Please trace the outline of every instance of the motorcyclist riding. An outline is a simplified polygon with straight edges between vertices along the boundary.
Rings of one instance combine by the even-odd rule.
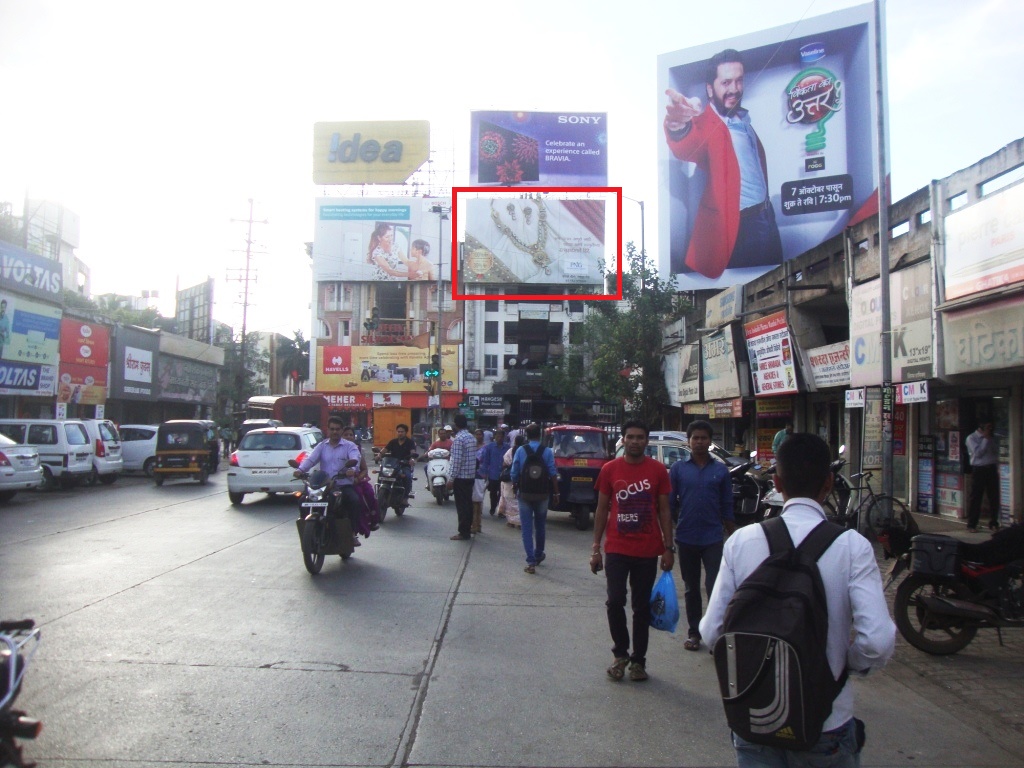
[[[452,444],[452,429],[448,424],[440,427],[437,434],[437,439],[428,447],[428,452],[438,448],[450,451]],[[427,465],[424,465],[424,475],[427,482],[427,491],[431,490],[430,485]]]
[[[406,492],[407,498],[415,498],[412,489],[412,468],[415,462],[416,452],[415,442],[408,437],[409,427],[405,424],[397,424],[396,429],[396,437],[387,443],[383,452],[399,459],[402,463],[402,473],[401,482]]]
[[[335,477],[340,471],[344,475],[335,481],[334,486],[340,493],[340,509],[328,508],[328,513],[339,517],[342,513],[349,517],[353,530],[357,530],[357,516],[359,512],[359,499],[353,487],[354,478],[360,473],[358,464],[363,458],[358,446],[342,437],[344,426],[341,417],[331,416],[328,421],[328,439],[317,444],[311,453],[303,459],[293,476],[300,477],[317,465],[330,477]],[[358,465],[343,470],[346,461],[355,460]]]

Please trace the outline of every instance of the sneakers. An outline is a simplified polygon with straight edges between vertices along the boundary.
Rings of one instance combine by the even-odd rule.
[[[546,559],[546,554],[542,552],[538,552],[540,553],[536,553],[536,564],[539,565]]]
[[[648,680],[649,678],[644,666],[638,662],[632,662],[629,666],[629,676],[631,681],[639,682]]]
[[[625,674],[626,669],[629,664],[629,660],[628,657],[618,657],[606,671],[609,678],[615,681],[621,681]]]

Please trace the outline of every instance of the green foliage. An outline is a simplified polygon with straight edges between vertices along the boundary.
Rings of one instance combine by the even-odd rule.
[[[553,395],[562,399],[597,399],[609,403],[624,403],[629,416],[642,419],[650,424],[656,423],[669,401],[663,373],[662,342],[664,325],[680,318],[688,306],[670,282],[660,279],[653,259],[638,251],[633,243],[627,243],[625,258],[627,270],[623,275],[623,302],[587,301],[588,313],[584,323],[583,342],[567,349],[561,365],[546,371],[545,386]]]
[[[292,371],[298,371],[298,383],[308,379],[310,352],[310,346],[309,341],[305,340],[304,335],[301,329],[296,329],[290,339],[280,335],[277,350],[278,366],[282,375],[290,376]]]
[[[270,364],[268,351],[259,349],[260,336],[258,332],[247,333],[244,349],[238,339],[233,338],[227,341],[216,343],[225,350],[224,368],[222,369],[218,386],[218,413],[226,412],[228,404],[232,404],[236,411],[242,409],[246,401],[258,391],[258,382],[267,376]]]

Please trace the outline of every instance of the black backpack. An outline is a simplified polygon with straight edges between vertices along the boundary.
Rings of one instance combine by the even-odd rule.
[[[541,445],[535,453],[528,443],[522,447],[525,452],[525,459],[519,476],[519,492],[526,500],[536,500],[548,497],[551,486],[551,477],[543,455],[546,449]]]
[[[845,668],[838,681],[834,678],[827,657],[828,608],[817,560],[845,529],[824,520],[810,532],[800,546],[795,548],[783,518],[773,518],[762,523],[771,553],[738,587],[726,608],[722,636],[715,642],[713,653],[727,720],[731,729],[746,741],[789,750],[807,750],[819,741],[824,723],[831,713],[833,701],[844,686],[848,675]]]

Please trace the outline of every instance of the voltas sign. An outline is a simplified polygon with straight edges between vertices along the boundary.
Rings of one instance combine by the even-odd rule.
[[[341,184],[402,184],[429,158],[429,121],[377,121],[368,122],[316,123],[314,129],[313,182],[318,185]]]

